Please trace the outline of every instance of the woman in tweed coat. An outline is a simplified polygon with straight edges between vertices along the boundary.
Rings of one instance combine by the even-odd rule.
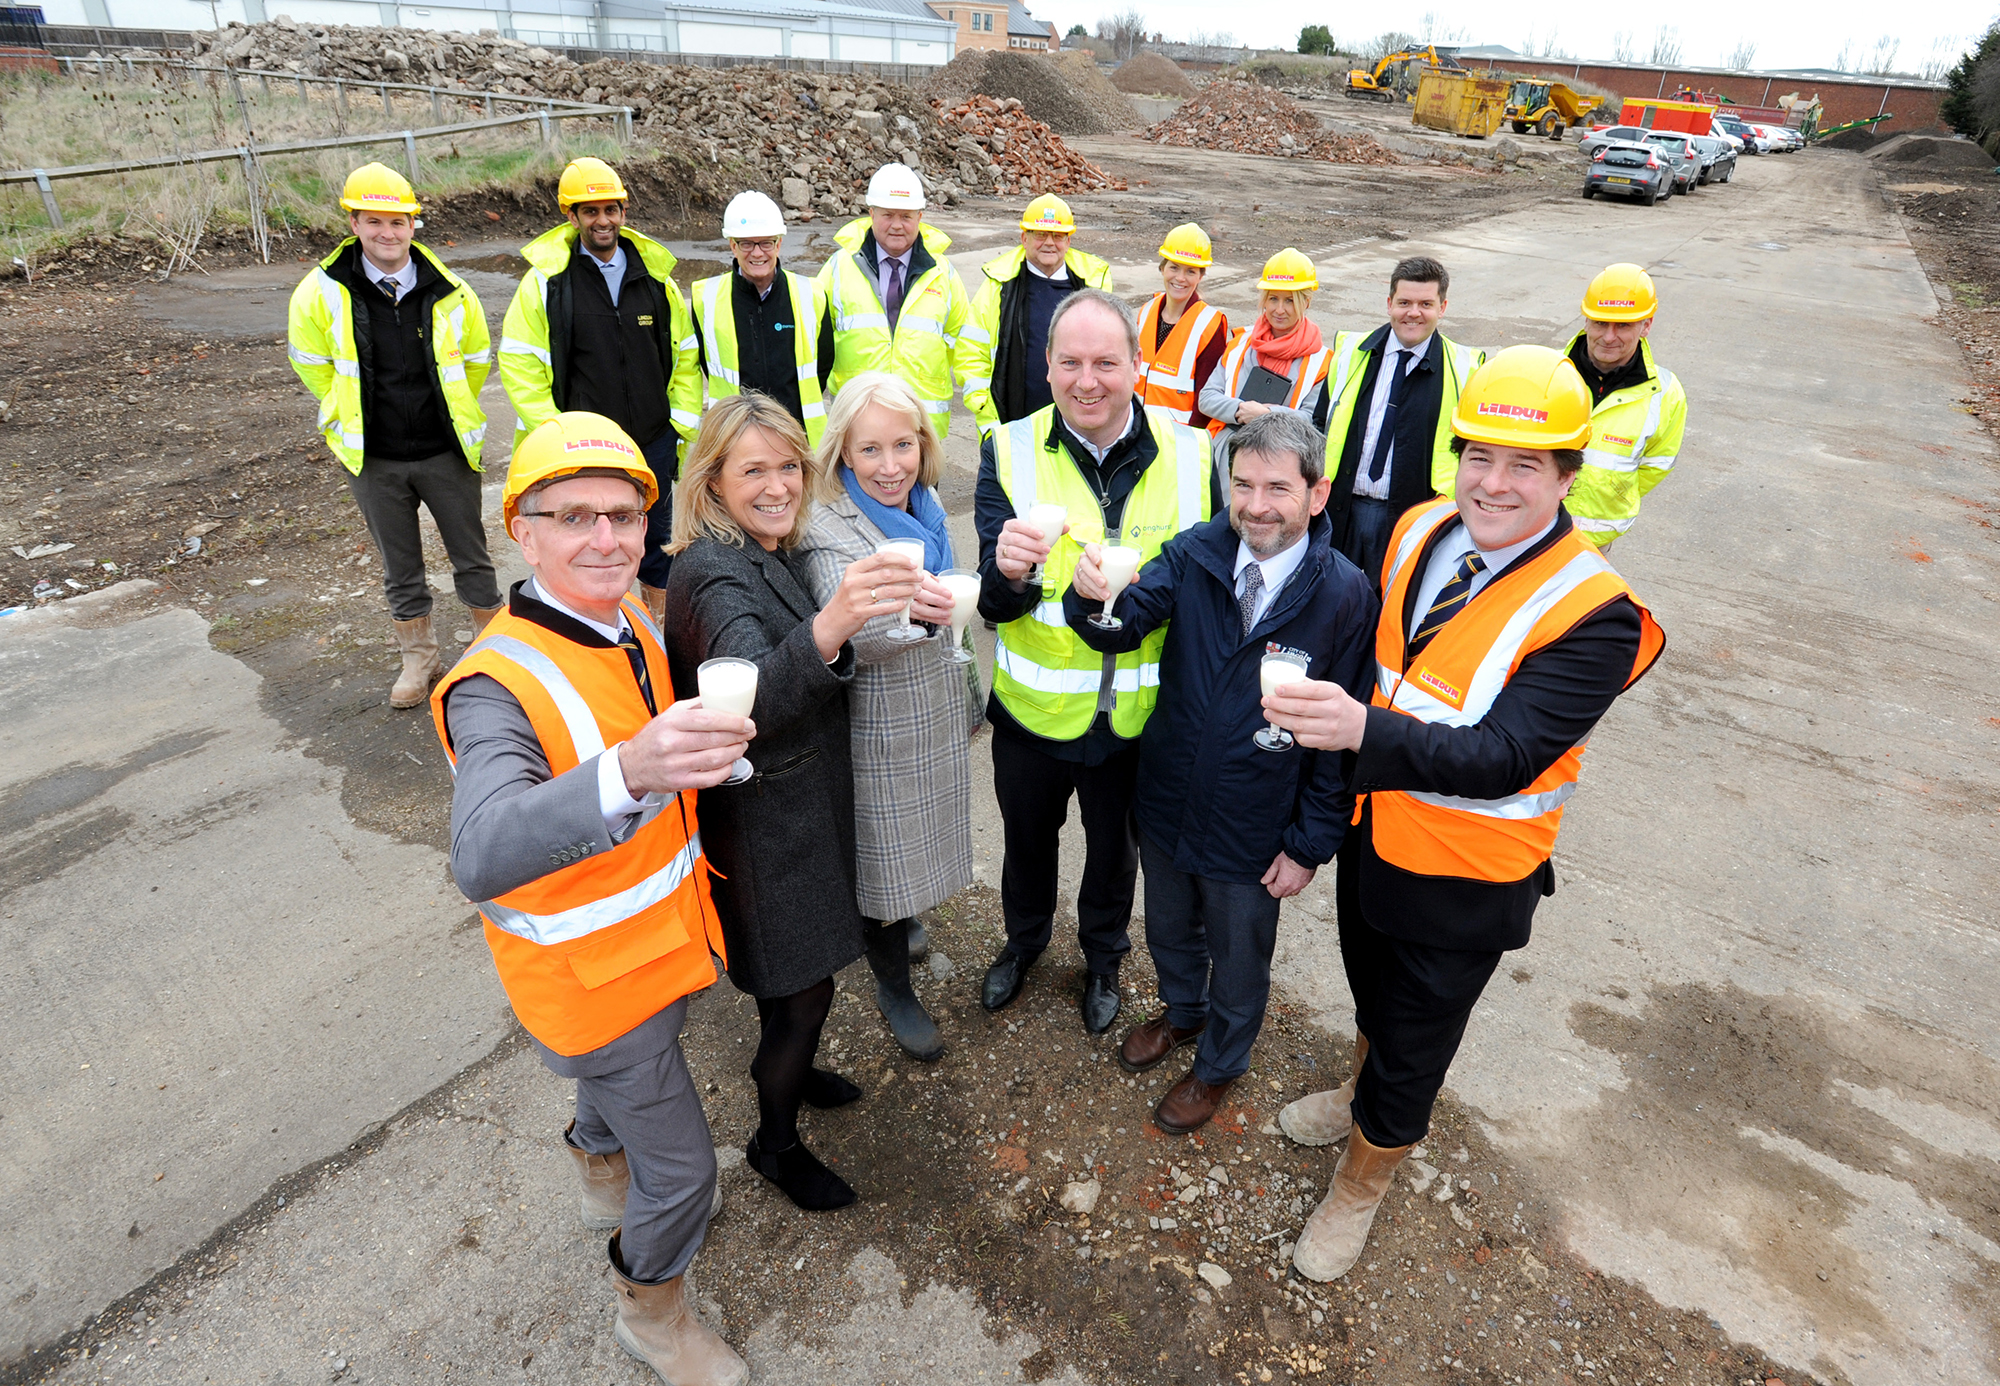
[[[855,671],[854,635],[872,618],[895,612],[917,592],[918,575],[902,558],[870,554],[846,568],[823,600],[812,595],[802,551],[818,469],[802,429],[778,403],[750,390],[710,406],[677,487],[664,627],[673,685],[683,698],[696,691],[698,664],[715,657],[738,657],[758,665],[749,781],[702,791],[698,810],[705,854],[714,867],[713,896],[727,946],[730,980],[757,1000],[762,1035],[750,1070],[758,1090],[759,1124],[745,1151],[750,1164],[805,1209],[829,1209],[854,1202],[855,1192],[805,1147],[795,1125],[800,1104],[838,1106],[862,1095],[852,1083],[812,1064],[834,991],[833,974],[862,953],[862,929],[854,897],[853,781],[845,693]]]
[[[866,922],[867,955],[877,979],[877,1003],[901,1047],[927,1063],[943,1056],[943,1042],[909,982],[915,916],[963,889],[972,879],[969,740],[980,724],[982,700],[967,689],[966,667],[944,661],[940,640],[899,645],[886,637],[898,621],[890,615],[871,620],[851,641],[858,662],[849,697],[855,789],[857,902]],[[907,385],[895,376],[871,371],[846,383],[831,411],[819,452],[830,498],[815,510],[806,543],[815,596],[825,599],[837,588],[843,571],[889,538],[916,538],[926,544],[926,576],[911,609],[912,620],[950,628],[951,598],[934,574],[955,566],[943,509],[934,492],[943,453],[931,423]]]

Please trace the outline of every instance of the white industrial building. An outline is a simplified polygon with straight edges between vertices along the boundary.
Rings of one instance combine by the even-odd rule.
[[[932,11],[922,0],[598,0],[497,0],[482,6],[470,0],[425,5],[373,0],[42,0],[45,22],[58,25],[207,30],[236,21],[256,23],[286,15],[299,23],[402,26],[453,31],[491,30],[545,46],[644,49],[672,53],[940,65],[955,56],[958,25]]]

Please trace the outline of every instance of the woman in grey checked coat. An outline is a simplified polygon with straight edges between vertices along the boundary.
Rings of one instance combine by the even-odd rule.
[[[890,539],[916,539],[925,544],[924,580],[911,607],[911,620],[944,627],[944,636],[916,643],[894,643],[895,616],[872,618],[851,640],[857,667],[849,693],[855,810],[857,904],[864,919],[867,955],[877,979],[877,1003],[901,1047],[927,1063],[942,1056],[945,1046],[909,981],[913,936],[922,932],[914,917],[964,888],[972,880],[969,741],[983,720],[972,666],[945,662],[952,602],[936,574],[955,566],[936,485],[943,452],[928,418],[904,381],[872,371],[848,381],[831,410],[819,451],[827,496],[814,510],[806,542],[807,565],[816,598],[827,600],[850,565]]]

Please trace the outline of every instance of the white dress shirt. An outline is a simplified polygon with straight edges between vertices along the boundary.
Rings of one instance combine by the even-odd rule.
[[[1068,270],[1066,262],[1058,267],[1056,271],[1052,274],[1043,271],[1032,258],[1026,258],[1024,262],[1024,267],[1028,272],[1051,282],[1067,282],[1069,278]]]
[[[1263,619],[1276,595],[1299,568],[1306,553],[1308,534],[1302,534],[1292,545],[1272,557],[1258,560],[1245,541],[1240,540],[1234,571],[1235,584],[1234,591],[1239,605],[1245,589],[1245,572],[1253,563],[1261,568],[1263,585],[1253,611],[1252,626]]]
[[[600,258],[593,253],[589,253],[589,257],[604,274],[604,283],[614,307],[617,306],[627,263],[626,253],[621,239],[614,249],[612,257],[607,261]]]
[[[1450,580],[1462,557],[1478,548],[1461,520],[1441,537],[1433,550],[1419,583],[1407,637],[1414,634],[1424,616],[1434,604],[1438,594]],[[1557,522],[1553,518],[1549,524],[1530,538],[1500,549],[1481,552],[1487,566],[1473,578],[1468,600],[1524,553],[1547,536]]]
[[[1405,376],[1415,370],[1428,351],[1432,333],[1413,347],[1405,348],[1392,332],[1385,341],[1384,368],[1378,371],[1353,484],[1353,494],[1387,501],[1394,462],[1394,441],[1392,437],[1380,478],[1371,480],[1368,473],[1394,379],[1394,373],[1389,367],[1395,363],[1395,351],[1409,352],[1402,362]]]
[[[417,280],[417,267],[413,256],[406,260],[402,268],[392,274],[383,272],[364,254],[361,258],[365,275],[371,284],[379,284],[386,280],[397,284],[397,297],[399,301],[415,288]]]
[[[627,788],[617,754],[621,742],[607,748],[598,758],[598,787],[601,817],[613,842],[621,842],[632,817],[664,802],[667,796],[654,791],[641,799],[632,798]],[[621,609],[617,625],[607,625],[577,612],[552,596],[532,576],[528,581],[528,595],[577,621],[616,645],[629,625]]]

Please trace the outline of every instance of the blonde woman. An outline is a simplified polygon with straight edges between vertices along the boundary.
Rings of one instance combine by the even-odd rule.
[[[1259,280],[1260,315],[1249,330],[1237,333],[1199,393],[1198,403],[1215,438],[1213,457],[1224,493],[1229,492],[1228,447],[1235,428],[1274,410],[1289,410],[1310,423],[1323,392],[1331,358],[1318,326],[1307,316],[1319,280],[1310,258],[1288,246],[1267,260]]]
[[[893,614],[918,593],[919,573],[898,556],[870,554],[844,569],[824,602],[813,597],[802,546],[822,472],[797,421],[771,397],[748,391],[710,404],[676,489],[663,635],[675,688],[694,690],[698,665],[711,658],[737,657],[759,666],[749,780],[704,791],[700,805],[703,848],[714,868],[713,897],[727,946],[730,981],[757,1000],[762,1036],[750,1070],[758,1090],[760,1124],[745,1149],[749,1163],[803,1208],[822,1211],[853,1203],[856,1193],[806,1148],[796,1129],[799,1105],[838,1106],[862,1095],[852,1082],[812,1065],[834,990],[833,974],[864,952],[855,896],[854,792],[846,693],[857,666],[850,640],[873,618]]]
[[[944,1044],[910,983],[910,967],[922,930],[915,917],[971,883],[969,738],[982,721],[961,667],[942,660],[938,642],[897,643],[895,616],[874,617],[851,640],[858,664],[849,695],[855,789],[857,902],[864,921],[868,959],[877,979],[876,1002],[901,1048],[925,1063],[942,1057]],[[903,380],[887,373],[869,371],[845,383],[830,414],[819,452],[831,499],[814,511],[805,547],[815,597],[831,601],[849,567],[889,539],[916,539],[925,545],[925,575],[911,607],[911,620],[949,628],[953,601],[935,575],[956,566],[943,508],[936,494],[943,449],[917,397]]]

